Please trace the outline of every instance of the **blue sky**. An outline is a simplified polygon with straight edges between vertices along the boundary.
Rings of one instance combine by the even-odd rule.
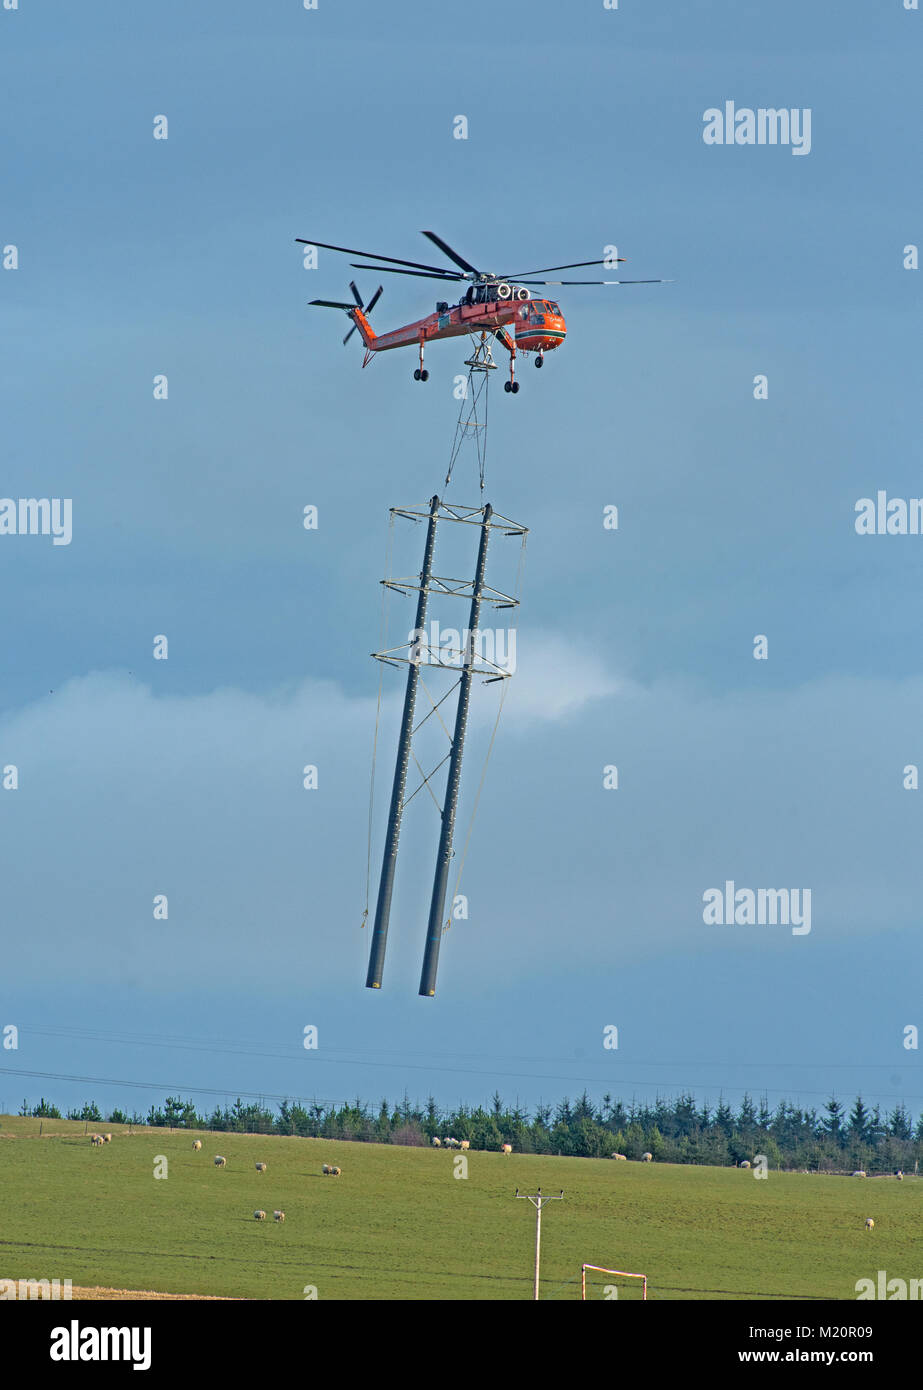
[[[853,522],[860,496],[918,496],[919,273],[903,269],[903,247],[923,240],[918,146],[921,15],[894,1],[813,4],[658,3],[465,5],[284,4],[32,5],[0,13],[4,141],[0,244],[18,247],[19,270],[0,272],[3,495],[73,498],[73,542],[0,536],[4,621],[0,698],[0,764],[19,767],[19,790],[0,792],[5,923],[0,1022],[20,1026],[20,1049],[0,1055],[0,1111],[41,1095],[143,1108],[164,1094],[435,1095],[439,1101],[556,1098],[570,1091],[792,1096],[818,1106],[831,1090],[923,1111],[923,1077],[902,1032],[921,1018],[919,794],[902,789],[903,766],[921,762],[921,537],[857,537]],[[461,343],[433,346],[426,387],[412,383],[412,353],[386,353],[366,371],[337,318],[305,303],[379,283],[332,252],[304,270],[297,235],[430,262],[424,226],[492,269],[586,260],[617,244],[626,277],[672,277],[672,285],[559,290],[569,338],[538,375],[523,362],[518,397],[491,391],[487,498],[530,528],[512,681],[464,869],[470,915],[446,935],[435,1001],[416,994],[436,835],[432,808],[408,809],[384,990],[364,990],[368,790],[379,672],[374,663],[391,504],[422,504],[441,484],[453,437]],[[702,893],[725,883],[812,889],[812,933],[702,923]],[[703,112],[725,104],[811,109],[812,150],[703,144]],[[440,287],[393,275],[372,317],[382,332],[430,311]],[[398,673],[386,672],[377,779],[373,888],[400,701]],[[478,688],[458,823],[466,831],[498,696]],[[455,500],[478,500],[472,459],[459,464]],[[55,1074],[165,1085],[159,1090],[53,1079]],[[414,533],[396,536],[404,573],[417,566]],[[154,894],[169,894],[169,921],[152,920]],[[303,764],[319,766],[318,791],[301,789]],[[151,659],[156,633],[169,636],[169,661]],[[309,1023],[321,1030],[316,1054],[299,1044]],[[608,1023],[620,1027],[618,1053],[601,1048]],[[619,766],[619,791],[602,790],[605,765]],[[169,376],[169,401],[152,399],[156,374]],[[605,505],[619,506],[619,531],[602,528]],[[319,529],[302,529],[304,505],[319,507]],[[753,400],[755,374],[768,376],[768,400]],[[467,115],[469,139],[452,139],[455,115]],[[768,661],[751,656],[758,633],[769,637]],[[158,114],[169,118],[169,140],[151,138]],[[412,621],[395,599],[392,632]]]

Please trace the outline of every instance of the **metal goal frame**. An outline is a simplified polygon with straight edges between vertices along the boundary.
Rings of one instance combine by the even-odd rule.
[[[582,1267],[581,1278],[581,1301],[586,1301],[586,1271],[590,1270],[618,1276],[638,1279],[642,1280],[642,1300],[647,1301],[647,1276],[642,1274],[616,1270],[584,1263]]]

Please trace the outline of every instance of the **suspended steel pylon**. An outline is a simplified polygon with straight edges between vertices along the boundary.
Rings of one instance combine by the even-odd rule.
[[[413,728],[413,723],[419,679],[419,662],[411,661],[408,671],[395,773],[389,812],[382,870],[367,973],[367,987],[380,988],[383,971],[398,846]],[[425,623],[440,498],[434,495],[430,502],[429,519],[417,604],[415,630],[422,631]]]
[[[472,682],[479,675],[489,682],[508,679],[513,673],[479,651],[478,631],[482,604],[489,604],[498,609],[516,609],[519,599],[486,584],[487,554],[491,530],[500,530],[507,536],[526,537],[526,528],[493,511],[490,505],[474,508],[451,505],[434,496],[427,509],[391,508],[392,516],[428,521],[422,568],[418,576],[404,579],[385,578],[381,583],[403,594],[418,592],[415,627],[407,644],[371,655],[388,665],[407,663],[408,671],[366,983],[369,988],[381,988],[403,810],[425,784],[436,802],[441,824],[419,992],[428,998],[434,995],[445,908]],[[448,734],[451,749],[408,797],[406,787],[415,734],[429,716],[414,724],[421,666],[434,667],[459,673],[453,734]],[[476,526],[480,529],[476,567],[473,580],[461,580],[432,574],[437,527],[440,522]],[[464,645],[460,650],[431,646],[426,639],[425,625],[429,600],[432,596],[469,598],[469,616]],[[441,806],[431,782],[446,761],[449,765]],[[451,689],[437,702],[432,702],[434,712],[451,695]]]

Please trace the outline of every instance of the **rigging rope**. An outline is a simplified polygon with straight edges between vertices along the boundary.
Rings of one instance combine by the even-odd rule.
[[[484,762],[461,857],[454,890],[452,896],[452,905],[457,896],[473,831],[475,818],[486,777],[488,767],[511,677],[503,680],[503,688],[497,713]],[[522,538],[514,594],[514,598],[519,599],[526,544],[526,534]],[[442,929],[443,936],[451,925],[451,908],[450,914]]]
[[[478,457],[480,490],[483,495],[485,483],[487,432],[488,384],[490,370],[495,369],[486,332],[482,333],[479,339],[472,336],[475,347],[471,358],[466,361],[469,369],[456,427],[445,483],[448,487],[459,453],[470,432],[474,433]],[[483,419],[478,419],[478,407],[483,397]]]

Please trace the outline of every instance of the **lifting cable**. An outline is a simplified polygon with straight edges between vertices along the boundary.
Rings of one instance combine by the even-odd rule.
[[[453,906],[457,896],[473,831],[475,818],[486,777],[487,771],[511,677],[503,680],[503,688],[497,713],[486,754],[461,856],[452,899]],[[514,598],[518,601],[520,592],[526,545],[526,533],[522,538],[514,592]],[[450,928],[452,918],[450,913],[442,929],[443,935]]]
[[[445,483],[449,485],[453,469],[463,445],[472,433],[477,447],[480,487],[482,496],[484,491],[486,462],[488,392],[489,372],[497,367],[492,358],[487,335],[484,331],[479,338],[472,337],[475,347],[472,356],[465,361],[469,369],[456,427]],[[480,419],[477,411],[482,401],[483,405]]]

